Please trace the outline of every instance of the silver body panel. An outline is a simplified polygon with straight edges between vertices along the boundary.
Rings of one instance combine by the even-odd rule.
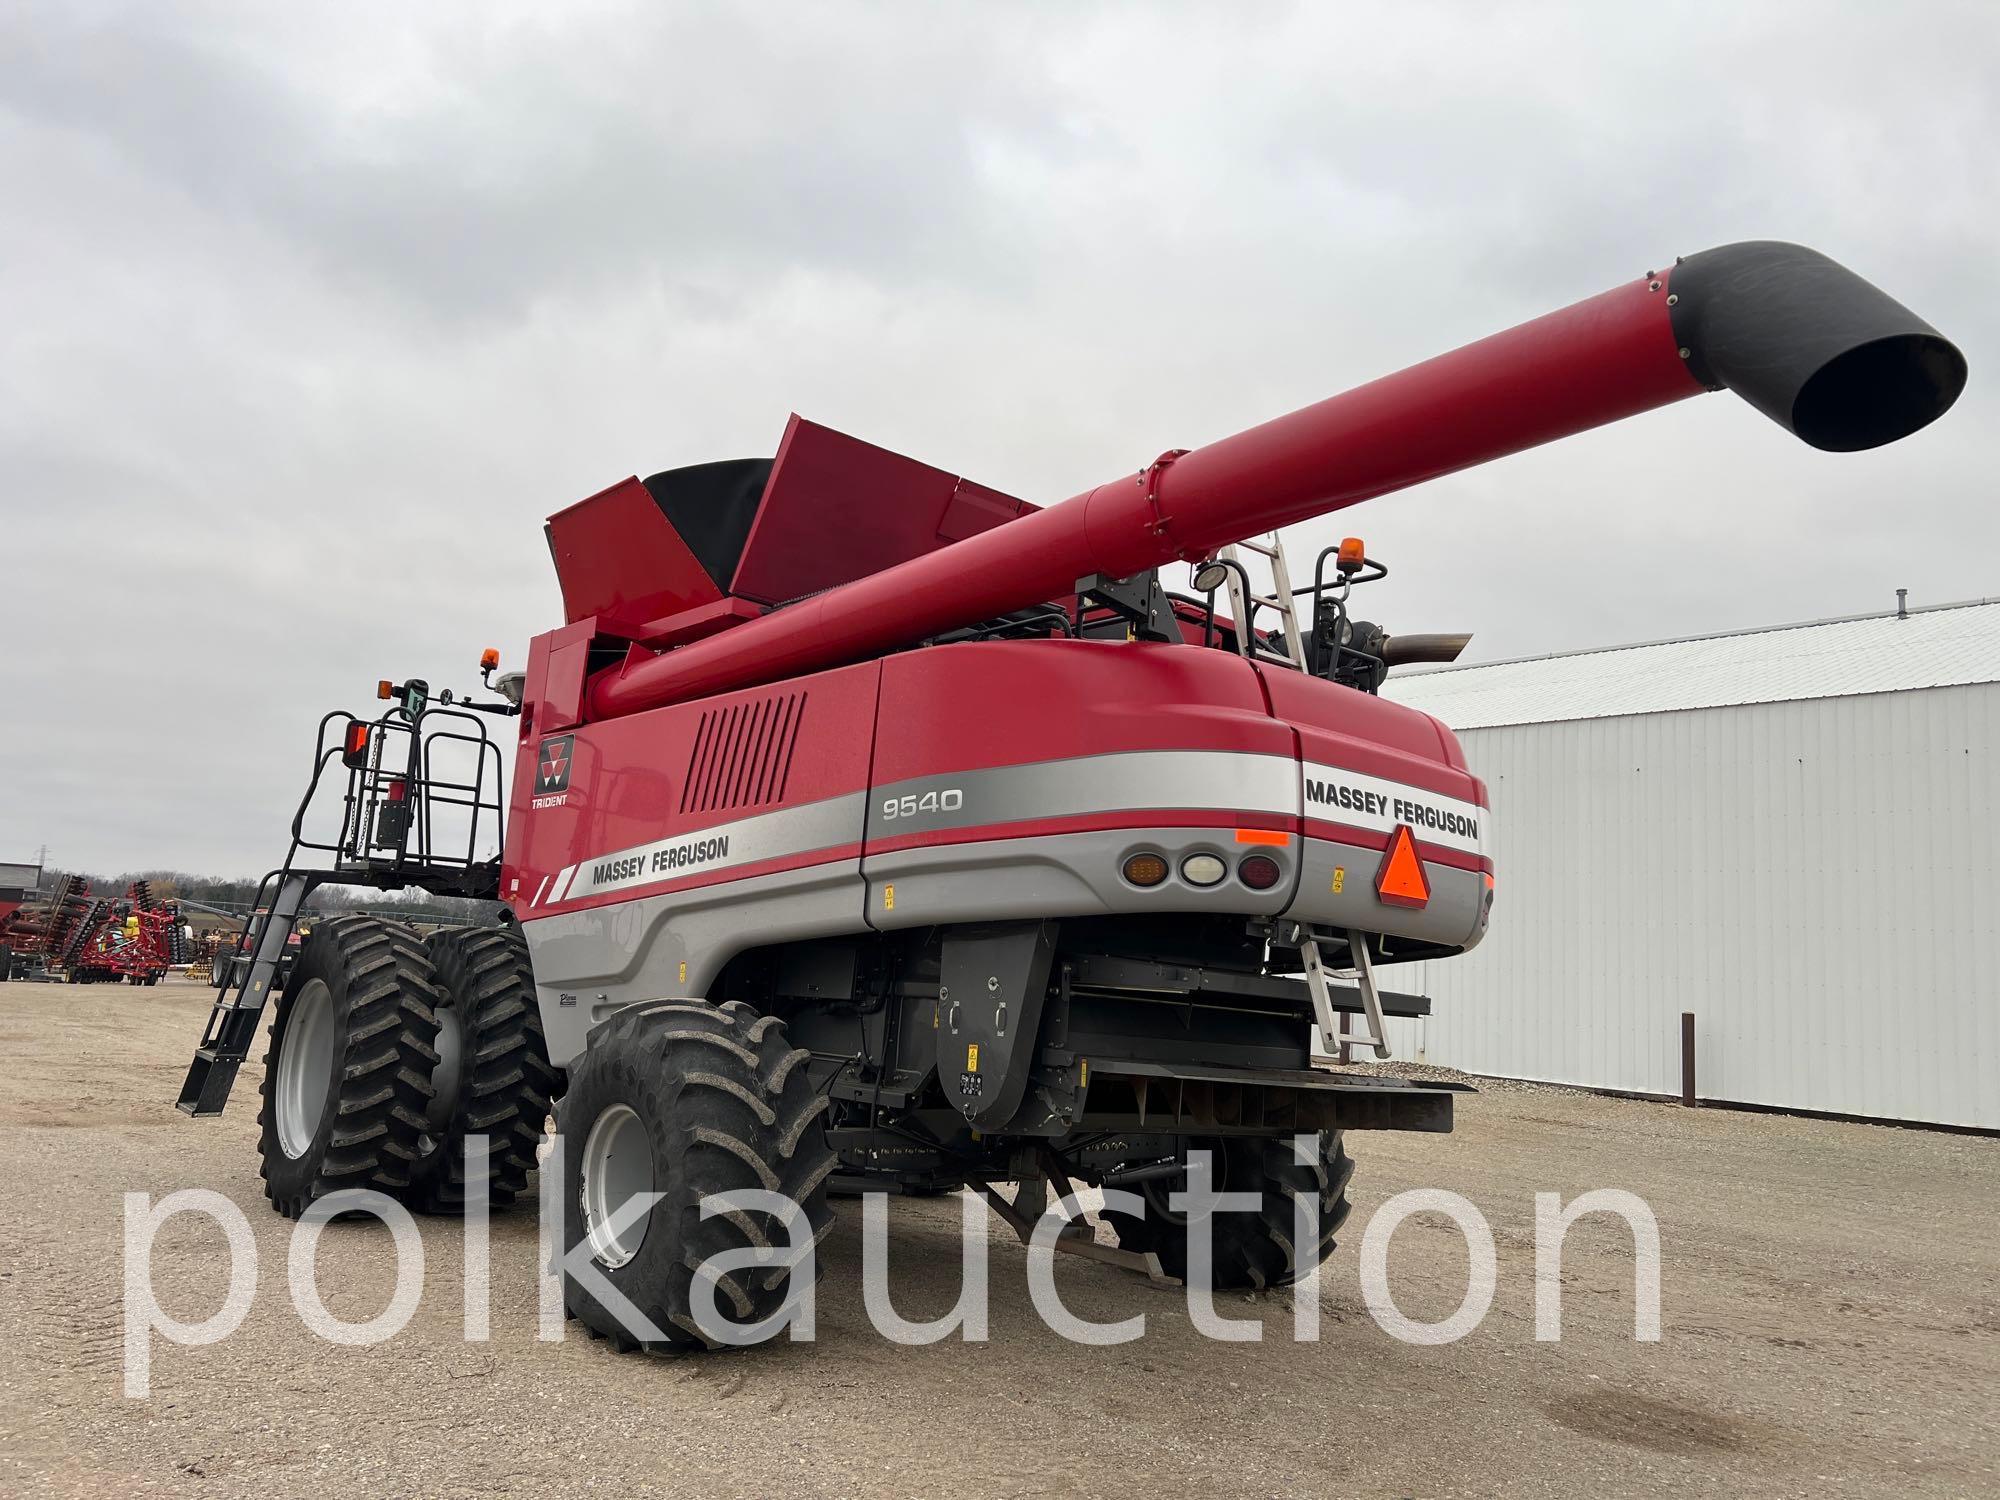
[[[1430,901],[1421,909],[1385,905],[1376,898],[1374,882],[1385,855],[1382,850],[1318,838],[1305,838],[1297,891],[1282,915],[1304,922],[1406,938],[1423,943],[1469,949],[1485,934],[1487,881],[1484,873],[1426,861],[1424,868],[1430,887]]]
[[[747,948],[862,931],[862,885],[858,860],[851,859],[524,921],[550,1060],[565,1068],[583,1049],[590,1029],[625,1005],[672,997],[703,996],[727,961]]]
[[[565,1067],[584,1047],[589,1030],[624,1005],[705,993],[729,959],[750,948],[815,938],[975,922],[1167,912],[1240,913],[1246,918],[1278,916],[1411,938],[1434,945],[1470,947],[1484,933],[1485,877],[1479,872],[1430,863],[1431,901],[1421,911],[1382,905],[1372,885],[1382,851],[1314,838],[1277,845],[1236,845],[1232,830],[1162,826],[935,845],[837,861],[524,921],[552,1061]],[[1250,852],[1274,857],[1285,872],[1275,888],[1258,893],[1231,879],[1209,889],[1192,886],[1180,876],[1181,861],[1194,852],[1216,853],[1233,867]],[[1172,873],[1156,888],[1134,887],[1119,874],[1127,856],[1140,851],[1165,855]]]

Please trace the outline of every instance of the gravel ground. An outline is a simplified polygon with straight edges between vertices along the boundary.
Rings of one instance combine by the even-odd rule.
[[[859,1214],[849,1204],[825,1250],[818,1342],[674,1362],[619,1356],[575,1330],[558,1344],[535,1341],[534,1220],[519,1210],[493,1220],[492,1341],[461,1341],[461,1232],[426,1220],[427,1282],[418,1312],[399,1336],[372,1348],[334,1347],[307,1333],[284,1293],[289,1225],[265,1208],[254,1158],[254,1067],[222,1120],[190,1122],[171,1108],[208,996],[193,985],[86,989],[17,983],[0,987],[0,1052],[10,1063],[0,1114],[11,1149],[0,1191],[0,1493],[48,1495],[939,1495],[1461,1495],[1667,1492],[1749,1494],[2000,1494],[2000,1141],[1493,1086],[1462,1100],[1453,1137],[1356,1134],[1356,1214],[1323,1279],[1321,1342],[1291,1342],[1292,1294],[1225,1299],[1223,1313],[1261,1320],[1265,1342],[1221,1344],[1195,1334],[1181,1298],[1113,1269],[1064,1258],[1058,1280],[1073,1311],[1100,1321],[1146,1312],[1147,1337],[1114,1349],[1064,1343],[1034,1316],[1018,1245],[994,1234],[990,1342],[898,1348],[872,1333],[861,1304]],[[259,1251],[259,1297],[238,1334],[206,1349],[155,1343],[150,1400],[122,1396],[122,1193],[215,1187],[246,1210]],[[1407,1346],[1375,1326],[1358,1289],[1359,1230],[1383,1199],[1408,1187],[1447,1187],[1480,1205],[1498,1242],[1498,1297],[1481,1327],[1450,1346]],[[1660,1217],[1665,1261],[1663,1341],[1633,1342],[1630,1237],[1615,1220],[1586,1218],[1571,1231],[1563,1272],[1564,1339],[1533,1340],[1533,1194],[1605,1186],[1641,1193]],[[936,1317],[957,1297],[956,1199],[892,1203],[898,1311]],[[1464,1291],[1468,1256],[1456,1228],[1425,1214],[1397,1233],[1390,1262],[1396,1299],[1409,1317],[1443,1319]],[[319,1249],[319,1283],[331,1312],[358,1321],[383,1308],[394,1281],[386,1230],[366,1221],[329,1227]],[[153,1279],[168,1312],[199,1319],[219,1304],[226,1281],[223,1236],[210,1222],[182,1217],[159,1233]]]

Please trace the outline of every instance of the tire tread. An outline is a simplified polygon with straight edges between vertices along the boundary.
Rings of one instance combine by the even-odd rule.
[[[711,1348],[691,1315],[692,1286],[699,1269],[718,1253],[749,1249],[780,1263],[765,1269],[752,1265],[713,1275],[725,1307],[741,1321],[761,1321],[784,1305],[792,1269],[781,1260],[790,1239],[783,1220],[761,1211],[732,1210],[702,1218],[699,1204],[709,1195],[743,1188],[782,1193],[802,1208],[815,1246],[833,1227],[824,1185],[837,1163],[818,1125],[827,1107],[799,1063],[810,1054],[789,1044],[782,1020],[737,1002],[716,1006],[690,1001],[674,1001],[623,1009],[595,1029],[557,1112],[566,1152],[564,1244],[575,1245],[583,1236],[577,1204],[581,1154],[596,1112],[615,1100],[632,1104],[655,1132],[657,1187],[668,1196],[656,1209],[637,1259],[607,1274],[664,1336],[663,1352]],[[622,1351],[639,1345],[579,1284],[565,1281],[566,1310]],[[667,1248],[651,1257],[653,1234],[667,1235]]]
[[[417,1129],[430,1096],[429,1070],[435,1063],[435,980],[428,957],[414,933],[399,924],[374,917],[351,915],[327,919],[316,926],[298,956],[271,1030],[259,1116],[263,1178],[267,1197],[281,1214],[295,1218],[316,1200],[338,1190],[361,1188],[396,1193],[406,1187],[417,1150]],[[324,1145],[295,1160],[284,1155],[277,1135],[273,1099],[292,988],[316,977],[326,981],[337,1005],[345,1001],[345,1029],[335,1067],[338,1078]]]
[[[482,926],[438,929],[426,942],[438,975],[442,1002],[458,1008],[461,1039],[460,1095],[442,1138],[415,1168],[405,1200],[417,1212],[450,1216],[463,1213],[468,1195],[464,1150],[467,1135],[488,1135],[488,1200],[491,1208],[507,1207],[526,1189],[557,1085],[557,1073],[548,1060],[526,940],[516,927]]]
[[[1297,1161],[1292,1137],[1234,1138],[1192,1143],[1234,1153],[1228,1191],[1257,1191],[1260,1195],[1259,1211],[1219,1213],[1212,1223],[1215,1283],[1218,1289],[1264,1289],[1292,1284],[1299,1273],[1297,1246],[1293,1242],[1296,1199],[1303,1193],[1320,1197],[1316,1263],[1330,1254],[1350,1210],[1347,1190],[1355,1169],[1339,1131],[1320,1132],[1318,1159],[1304,1163]],[[1142,1218],[1109,1210],[1104,1215],[1124,1249],[1157,1252],[1167,1273],[1184,1279],[1187,1268],[1186,1240],[1181,1228],[1154,1217]]]

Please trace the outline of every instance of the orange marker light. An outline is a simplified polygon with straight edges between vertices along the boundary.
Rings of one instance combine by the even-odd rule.
[[[1340,544],[1337,557],[1337,568],[1344,574],[1351,574],[1361,569],[1366,562],[1364,541],[1356,537],[1347,537]]]
[[[379,699],[388,700],[394,696],[394,684],[388,680],[378,680],[377,695]]]
[[[1426,873],[1417,852],[1414,836],[1409,825],[1400,823],[1394,831],[1383,861],[1377,872],[1375,886],[1378,898],[1385,904],[1414,909],[1425,907],[1431,895]]]
[[[489,671],[497,668],[500,663],[500,652],[495,648],[487,648],[482,651],[480,658],[480,669]]]
[[[1284,847],[1289,845],[1289,835],[1282,832],[1254,829],[1239,829],[1235,830],[1235,842],[1239,844]]]

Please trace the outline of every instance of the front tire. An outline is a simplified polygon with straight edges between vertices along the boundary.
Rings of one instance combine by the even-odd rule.
[[[555,1078],[546,1050],[527,945],[517,928],[440,928],[424,942],[439,988],[437,1064],[422,1153],[413,1165],[405,1202],[419,1213],[461,1215],[469,1192],[464,1156],[467,1135],[488,1136],[487,1191],[490,1206],[505,1207],[524,1191],[548,1117]]]
[[[374,1189],[396,1194],[406,1187],[418,1154],[437,1056],[436,986],[430,961],[418,936],[401,924],[365,916],[342,916],[319,924],[292,966],[271,1032],[260,1117],[262,1168],[267,1196],[280,1213],[295,1218],[320,1197],[341,1189]]]
[[[1228,1137],[1189,1140],[1188,1147],[1211,1150],[1211,1190],[1222,1192],[1256,1192],[1261,1205],[1256,1212],[1216,1212],[1209,1222],[1216,1289],[1260,1289],[1291,1284],[1301,1272],[1295,1247],[1297,1195],[1314,1193],[1318,1199],[1314,1265],[1335,1248],[1335,1235],[1351,1211],[1346,1191],[1354,1169],[1338,1131],[1320,1133],[1314,1158],[1300,1163],[1293,1138]],[[1147,1209],[1144,1219],[1112,1210],[1104,1213],[1124,1250],[1156,1253],[1166,1274],[1187,1280],[1189,1239],[1186,1217],[1171,1208],[1170,1193],[1187,1185],[1183,1177],[1153,1178],[1142,1186]]]
[[[580,1282],[565,1274],[565,1306],[592,1334],[609,1338],[618,1349],[696,1350],[716,1346],[693,1317],[695,1270],[717,1254],[765,1246],[784,1256],[791,1238],[778,1216],[756,1211],[700,1216],[704,1196],[751,1188],[780,1193],[802,1210],[815,1245],[832,1225],[825,1184],[836,1164],[820,1121],[828,1103],[807,1078],[808,1051],[790,1047],[781,1021],[733,1001],[718,1008],[695,1000],[626,1008],[595,1029],[556,1110],[563,1147],[564,1250],[585,1245],[598,1270],[663,1336],[643,1341]],[[717,1309],[739,1325],[759,1323],[781,1311],[790,1297],[793,1270],[782,1262],[715,1273]],[[641,1220],[620,1227],[614,1218],[621,1204],[647,1191],[664,1195]]]

